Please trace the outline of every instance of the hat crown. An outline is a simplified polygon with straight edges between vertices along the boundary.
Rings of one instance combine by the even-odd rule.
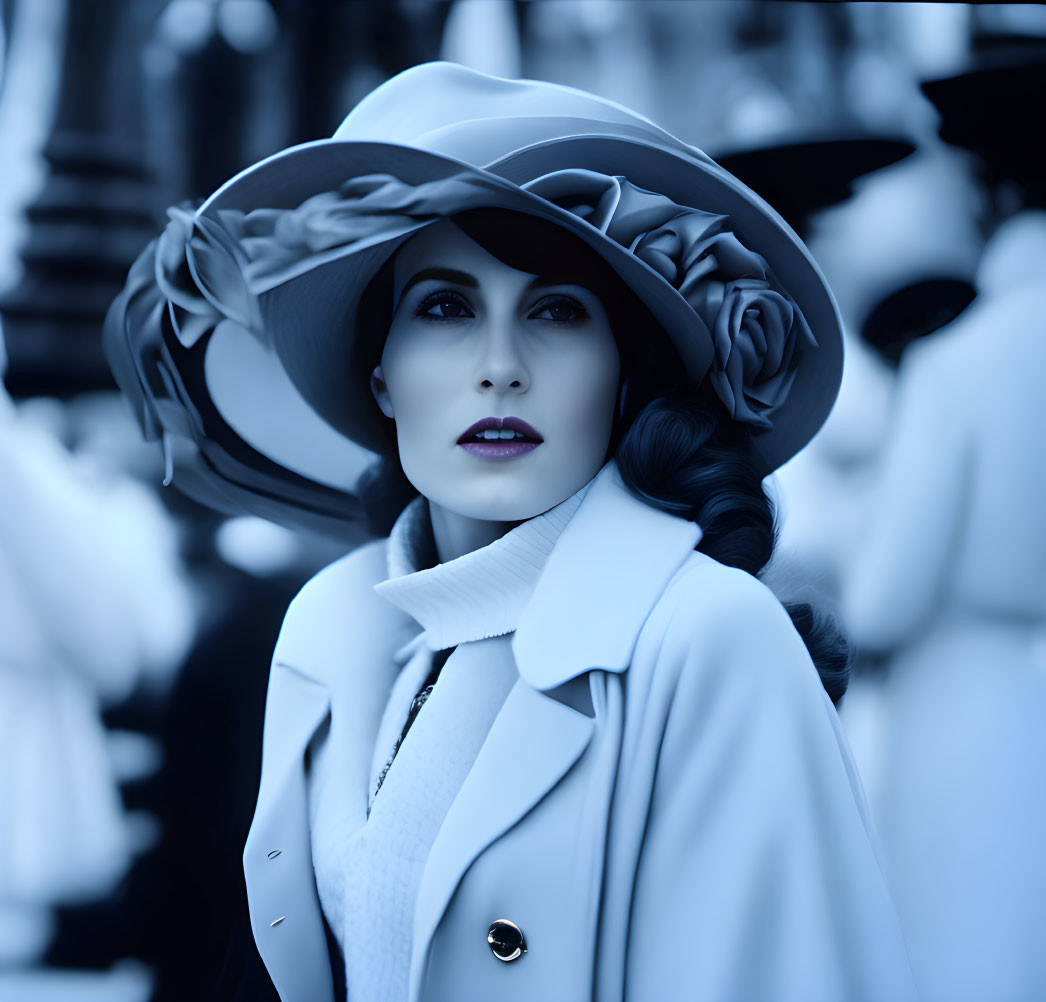
[[[643,116],[606,99],[570,87],[537,80],[511,80],[494,77],[457,64],[436,61],[410,68],[382,84],[351,111],[331,138],[342,141],[377,141],[414,147],[481,166],[492,164],[524,148],[569,137],[584,136],[609,136],[636,140],[685,157],[710,162],[704,154],[671,135]]]

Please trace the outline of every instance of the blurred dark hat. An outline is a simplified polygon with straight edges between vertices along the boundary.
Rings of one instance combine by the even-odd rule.
[[[992,187],[1007,182],[1019,188],[1025,205],[1046,206],[1046,117],[1043,113],[1042,98],[1046,84],[1046,38],[1011,35],[983,35],[973,39],[971,64],[964,72],[944,78],[922,82],[922,89],[942,117],[938,133],[945,142],[972,152],[979,158],[983,179]]]
[[[822,210],[845,201],[854,194],[853,184],[859,178],[900,161],[915,151],[915,146],[903,137],[837,134],[807,137],[755,148],[727,150],[715,156],[719,164],[770,203],[798,233],[806,233],[811,216]]]
[[[801,234],[807,232],[812,215],[852,198],[856,180],[899,162],[915,152],[915,144],[899,136],[837,134],[812,137],[750,149],[730,151],[716,156],[718,163],[776,207],[788,223]],[[975,298],[974,286],[963,278],[944,274],[919,277],[913,282],[889,290],[873,307],[860,325],[860,335],[889,365],[897,365],[907,344],[926,336],[954,320]]]
[[[943,276],[918,280],[902,287],[883,297],[871,310],[861,326],[860,336],[885,362],[894,367],[899,365],[904,351],[910,343],[933,333],[952,322],[974,301],[976,293],[972,283],[953,276]]]

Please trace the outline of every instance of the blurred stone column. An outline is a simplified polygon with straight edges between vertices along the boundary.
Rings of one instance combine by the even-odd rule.
[[[241,169],[287,145],[293,96],[300,85],[290,65],[292,42],[269,0],[168,0],[147,42],[143,57],[145,85],[145,120],[153,169],[162,193],[162,204],[203,199]]]
[[[0,88],[2,88],[5,68],[8,42],[13,21],[13,0],[0,0]]]
[[[140,106],[142,45],[163,0],[69,0],[56,118],[44,148],[48,174],[42,189],[28,209],[28,235],[21,251],[24,278],[0,300],[10,362],[6,384],[18,396],[44,393],[63,396],[112,385],[100,346],[100,328],[106,309],[121,286],[130,263],[156,229],[155,200],[146,164]]]
[[[276,7],[291,50],[294,111],[293,117],[294,141],[299,142],[330,136],[353,106],[387,78],[415,64],[439,58],[442,38],[450,3],[409,0],[382,0],[378,2],[345,2],[341,0],[278,0]]]

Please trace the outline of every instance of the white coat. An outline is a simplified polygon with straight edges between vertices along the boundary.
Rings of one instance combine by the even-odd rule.
[[[897,409],[876,503],[866,520],[863,548],[849,570],[845,594],[846,624],[857,642],[890,654],[889,671],[880,695],[882,741],[870,765],[879,779],[872,797],[920,989],[929,1002],[1028,1002],[1046,997],[1046,955],[1041,946],[1046,920],[1046,804],[1041,793],[1046,761],[1046,451],[1043,435],[1042,388],[1046,364],[1046,217],[1040,217],[1037,253],[1021,253],[1016,265],[1037,270],[1036,282],[983,295],[947,329],[907,348],[899,380]]]
[[[435,840],[422,877],[414,919],[409,1001],[748,1000],[755,1002],[902,1002],[914,997],[905,949],[870,840],[859,786],[839,725],[801,640],[774,596],[753,577],[695,552],[699,528],[641,503],[625,490],[612,463],[601,472],[557,542],[511,642],[519,675]],[[263,959],[284,1002],[327,1002],[333,997],[330,967],[310,855],[306,793],[305,748],[336,704],[356,738],[352,760],[345,763],[346,797],[366,798],[375,733],[393,680],[393,653],[418,626],[372,590],[386,575],[384,541],[358,550],[315,576],[291,604],[275,652],[269,689],[259,801],[244,858],[253,929]],[[505,918],[521,927],[529,951],[513,963],[496,960],[486,942],[488,926]]]

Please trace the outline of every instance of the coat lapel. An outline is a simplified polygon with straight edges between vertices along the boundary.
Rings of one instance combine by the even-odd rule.
[[[520,681],[513,687],[432,846],[420,884],[415,914],[409,999],[418,999],[430,940],[463,874],[482,850],[508,830],[550,790],[587,748],[594,726],[593,719]]]
[[[253,932],[258,949],[272,978],[284,999],[334,1000],[325,934],[315,889],[309,845],[308,816],[303,757],[305,745],[328,713],[330,703],[328,690],[283,664],[275,663],[270,677],[262,775],[257,809],[244,850],[244,869]],[[283,719],[279,726],[271,726],[278,712]]]
[[[383,541],[363,547],[324,570],[310,581],[289,608],[275,649],[271,687],[287,681],[268,695],[258,815],[276,803],[265,797],[266,774],[301,768],[304,751],[323,718],[301,712],[290,689],[320,688],[336,710],[339,730],[351,738],[343,751],[342,778],[349,785],[344,794],[360,807],[360,824],[365,818],[372,756],[378,725],[399,666],[394,656],[416,633],[418,628],[411,618],[374,593],[373,585],[387,576],[386,548]]]
[[[483,851],[543,799],[586,750],[595,728],[595,719],[558,699],[549,691],[594,668],[619,672],[628,667],[641,625],[669,581],[698,543],[701,531],[695,524],[656,510],[630,496],[612,462],[597,476],[580,506],[560,536],[511,641],[520,678],[508,696],[434,842],[422,877],[416,909],[409,999],[419,999],[431,939],[465,871]]]
[[[412,620],[373,593],[373,584],[386,575],[384,544],[363,547],[313,578],[288,609],[274,655],[267,697],[260,787],[256,810],[244,852],[244,865],[253,932],[260,952],[281,997],[289,1002],[325,1002],[334,998],[323,921],[315,886],[310,843],[305,754],[312,737],[336,704],[343,731],[352,737],[345,766],[346,796],[359,806],[359,823],[364,822],[372,752],[377,726],[396,668],[392,654],[418,629]]]
[[[594,667],[618,673],[628,668],[642,623],[675,572],[680,568],[701,538],[701,529],[694,523],[656,509],[636,499],[626,489],[612,461],[599,473],[579,508],[558,539],[513,638],[513,650],[521,677],[535,688],[547,691]]]

